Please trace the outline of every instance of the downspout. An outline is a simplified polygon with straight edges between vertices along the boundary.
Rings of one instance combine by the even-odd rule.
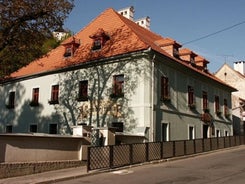
[[[155,141],[155,129],[156,125],[155,127],[154,116],[154,84],[155,86],[154,74],[155,70],[154,69],[155,65],[154,62],[155,58],[155,54],[154,54],[151,61],[151,109],[152,107],[151,112],[151,126],[150,124],[151,130],[151,134],[150,141]]]

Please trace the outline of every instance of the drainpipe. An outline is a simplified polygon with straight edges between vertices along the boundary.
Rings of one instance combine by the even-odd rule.
[[[154,81],[155,83],[154,76],[154,70],[155,72],[154,68],[155,66],[154,62],[155,58],[155,54],[154,54],[151,61],[151,109],[152,107],[151,112],[152,110],[151,115],[151,126],[150,124],[151,129],[149,130],[151,130],[151,134],[150,141],[155,141],[155,129],[156,125],[155,127],[154,116]]]

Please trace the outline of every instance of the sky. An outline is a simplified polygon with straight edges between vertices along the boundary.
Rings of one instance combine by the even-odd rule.
[[[151,20],[150,26],[150,30],[164,37],[169,37],[175,40],[182,45],[182,47],[188,48],[207,59],[210,62],[208,66],[209,71],[213,73],[216,72],[225,62],[233,68],[233,63],[237,61],[245,60],[245,0],[161,0],[75,0],[75,6],[65,21],[64,28],[71,30],[73,33],[77,33],[89,24],[95,18],[108,8],[112,8],[117,11],[127,7],[133,6],[135,11],[134,15],[134,19],[138,19],[144,17],[149,16]]]

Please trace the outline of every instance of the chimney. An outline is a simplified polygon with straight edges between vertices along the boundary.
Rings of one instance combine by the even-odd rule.
[[[118,13],[122,15],[130,20],[132,20],[133,22],[134,16],[134,8],[135,7],[131,6],[123,9],[118,10]]]
[[[149,30],[150,28],[150,17],[146,16],[148,17],[141,18],[135,21],[135,23],[136,23],[141,26]]]
[[[235,70],[241,73],[241,74],[245,75],[245,61],[236,61],[238,62],[234,62],[234,70]]]

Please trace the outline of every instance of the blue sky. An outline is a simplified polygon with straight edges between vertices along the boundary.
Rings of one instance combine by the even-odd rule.
[[[170,37],[174,39],[185,47],[204,57],[211,62],[208,67],[211,72],[216,72],[225,62],[233,67],[233,62],[240,60],[245,60],[245,0],[161,0],[75,0],[75,6],[67,19],[66,19],[64,27],[75,33],[79,31],[87,25],[102,12],[108,8],[112,8],[116,10],[131,6],[134,6],[135,11],[134,18],[137,19],[143,17],[149,16],[151,20],[150,30],[165,37]],[[237,24],[239,25],[203,39],[186,44],[185,43],[222,30]]]

